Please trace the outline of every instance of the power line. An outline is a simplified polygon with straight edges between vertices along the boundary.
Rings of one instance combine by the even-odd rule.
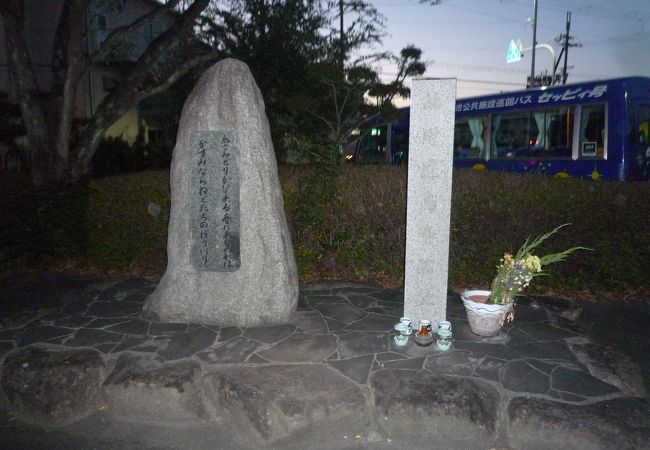
[[[638,17],[650,14],[650,9],[646,10],[615,8],[610,8],[603,6],[594,6],[591,1],[589,3],[573,2],[562,0],[545,0],[542,5],[545,10],[561,11],[563,12],[570,8],[575,13],[581,16],[591,17],[611,20],[634,21],[643,20]],[[437,8],[444,8],[454,9],[485,17],[492,17],[504,21],[522,23],[521,19],[492,13],[491,11],[479,10],[448,3],[443,3]],[[391,8],[402,8],[408,6],[419,6],[420,4],[414,1],[409,0],[386,3],[378,3],[378,8],[386,7]],[[530,4],[529,0],[512,0],[509,2],[519,6],[528,8]],[[495,0],[502,4],[503,0]]]
[[[433,65],[442,67],[463,69],[473,71],[494,72],[515,74],[519,75],[528,73],[524,70],[516,69],[510,69],[496,66],[480,65],[465,64],[444,62],[434,62]]]
[[[470,83],[474,83],[491,85],[512,86],[521,86],[524,84],[523,83],[496,81],[490,81],[471,79],[457,78],[457,81],[461,82]]]
[[[505,86],[520,86],[524,83],[518,82],[492,81],[475,79],[460,78],[456,78],[457,81],[460,82],[478,84],[492,85]],[[395,76],[397,73],[389,72],[382,72],[381,76]]]
[[[611,8],[604,6],[594,6],[592,0],[587,3],[563,0],[545,0],[543,5],[544,9],[559,11],[565,11],[570,8],[574,13],[584,16],[611,20],[634,21],[638,20],[641,15],[650,14],[650,10],[630,10],[617,7]],[[522,0],[512,0],[513,3],[523,6],[529,6],[529,2]]]

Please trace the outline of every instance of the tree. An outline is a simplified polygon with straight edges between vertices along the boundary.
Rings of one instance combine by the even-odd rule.
[[[202,11],[208,6],[209,0],[178,0],[169,0],[125,25],[112,31],[96,52],[86,55],[82,50],[85,36],[83,20],[92,0],[61,0],[61,10],[56,27],[51,58],[52,82],[48,92],[40,92],[25,35],[25,0],[3,0],[0,4],[0,18],[5,34],[11,75],[27,134],[31,156],[32,182],[36,188],[46,188],[79,179],[89,174],[92,158],[103,134],[115,121],[145,98],[163,91],[195,66],[218,56],[216,52],[196,51],[193,28]],[[129,35],[159,17],[173,12],[174,22],[149,44],[135,60],[114,89],[101,102],[76,142],[72,142],[73,108],[80,80],[94,65],[114,63],[112,57],[126,41]],[[117,8],[124,6],[126,0],[103,0]]]
[[[215,45],[222,45],[223,52],[247,62],[264,96],[278,159],[282,159],[283,136],[299,136],[310,142],[319,142],[326,148],[335,148],[345,143],[352,131],[371,115],[382,109],[387,109],[397,95],[408,96],[404,78],[424,73],[424,64],[418,61],[422,52],[413,47],[407,47],[399,57],[384,53],[372,53],[362,56],[357,55],[379,43],[385,32],[385,18],[370,4],[361,0],[232,0],[226,10],[210,7],[210,13],[204,15],[203,38]],[[383,84],[374,64],[387,61],[400,63],[398,76],[391,83]],[[369,93],[382,97],[370,102]]]
[[[381,43],[385,27],[384,17],[370,4],[362,0],[339,0],[338,9],[339,29],[330,28],[331,45],[324,59],[313,65],[310,73],[309,84],[317,94],[306,99],[302,111],[313,119],[314,130],[324,129],[326,133],[320,133],[325,139],[330,149],[336,149],[340,155],[352,132],[361,127],[373,115],[379,113],[386,118],[397,113],[393,100],[398,96],[406,98],[410,95],[410,90],[406,85],[406,78],[423,74],[427,67],[419,60],[423,52],[412,45],[405,47],[398,57],[388,52],[363,53],[367,49],[371,49],[376,45]],[[395,63],[399,69],[395,78],[388,82],[383,81],[377,66],[386,62]]]
[[[394,79],[388,83],[384,83],[378,80],[368,91],[368,95],[376,100],[380,112],[384,117],[388,117],[394,112],[393,99],[398,96],[407,99],[410,95],[410,90],[405,83],[407,78],[422,75],[426,70],[426,64],[420,60],[423,51],[413,45],[409,45],[400,51],[400,56],[388,55],[386,58],[395,64],[397,68],[397,72]]]
[[[246,62],[262,92],[276,152],[279,160],[283,158],[283,135],[296,129],[298,112],[294,105],[294,97],[310,90],[307,75],[310,65],[319,60],[328,38],[320,32],[328,26],[327,12],[321,0],[233,0],[223,9],[211,5],[204,17],[204,33],[201,37],[214,45],[219,45],[221,50],[230,56]]]
[[[400,56],[384,53],[350,63],[344,69],[344,75],[341,80],[337,64],[328,63],[316,67],[312,72],[312,82],[319,90],[319,95],[310,99],[313,103],[306,105],[304,111],[316,119],[327,131],[327,141],[340,150],[348,140],[353,130],[361,128],[372,115],[379,113],[386,119],[398,113],[392,101],[397,97],[409,98],[410,90],[406,84],[407,77],[419,76],[425,72],[427,66],[419,60],[423,51],[411,45],[401,50]],[[394,79],[388,82],[383,82],[378,71],[372,67],[372,63],[387,61],[396,63],[398,71]]]

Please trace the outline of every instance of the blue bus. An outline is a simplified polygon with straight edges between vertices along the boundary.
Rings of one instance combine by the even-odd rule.
[[[631,77],[525,90],[457,100],[455,110],[454,149],[454,167],[554,175],[560,177],[572,177],[615,180],[650,180],[650,78]],[[377,163],[402,164],[408,161],[409,107],[400,109],[398,119],[390,122],[374,116],[364,134],[355,142],[351,158],[358,163]]]

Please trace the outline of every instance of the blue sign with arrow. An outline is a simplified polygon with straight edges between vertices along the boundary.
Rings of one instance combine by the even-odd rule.
[[[514,41],[515,40],[511,40],[509,48],[508,49],[506,62],[509,63],[517,62],[521,60],[521,51],[517,45]]]

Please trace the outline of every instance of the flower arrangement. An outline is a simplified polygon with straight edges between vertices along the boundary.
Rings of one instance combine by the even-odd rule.
[[[569,224],[563,224],[551,231],[533,239],[529,237],[514,255],[507,253],[501,258],[497,269],[497,273],[491,285],[491,295],[487,302],[493,304],[501,304],[514,303],[515,298],[529,286],[534,277],[545,275],[543,268],[547,265],[565,260],[573,252],[580,249],[589,250],[583,247],[575,247],[556,253],[546,255],[539,257],[531,253],[548,238]],[[514,315],[512,307],[504,321],[508,322],[514,319]]]

